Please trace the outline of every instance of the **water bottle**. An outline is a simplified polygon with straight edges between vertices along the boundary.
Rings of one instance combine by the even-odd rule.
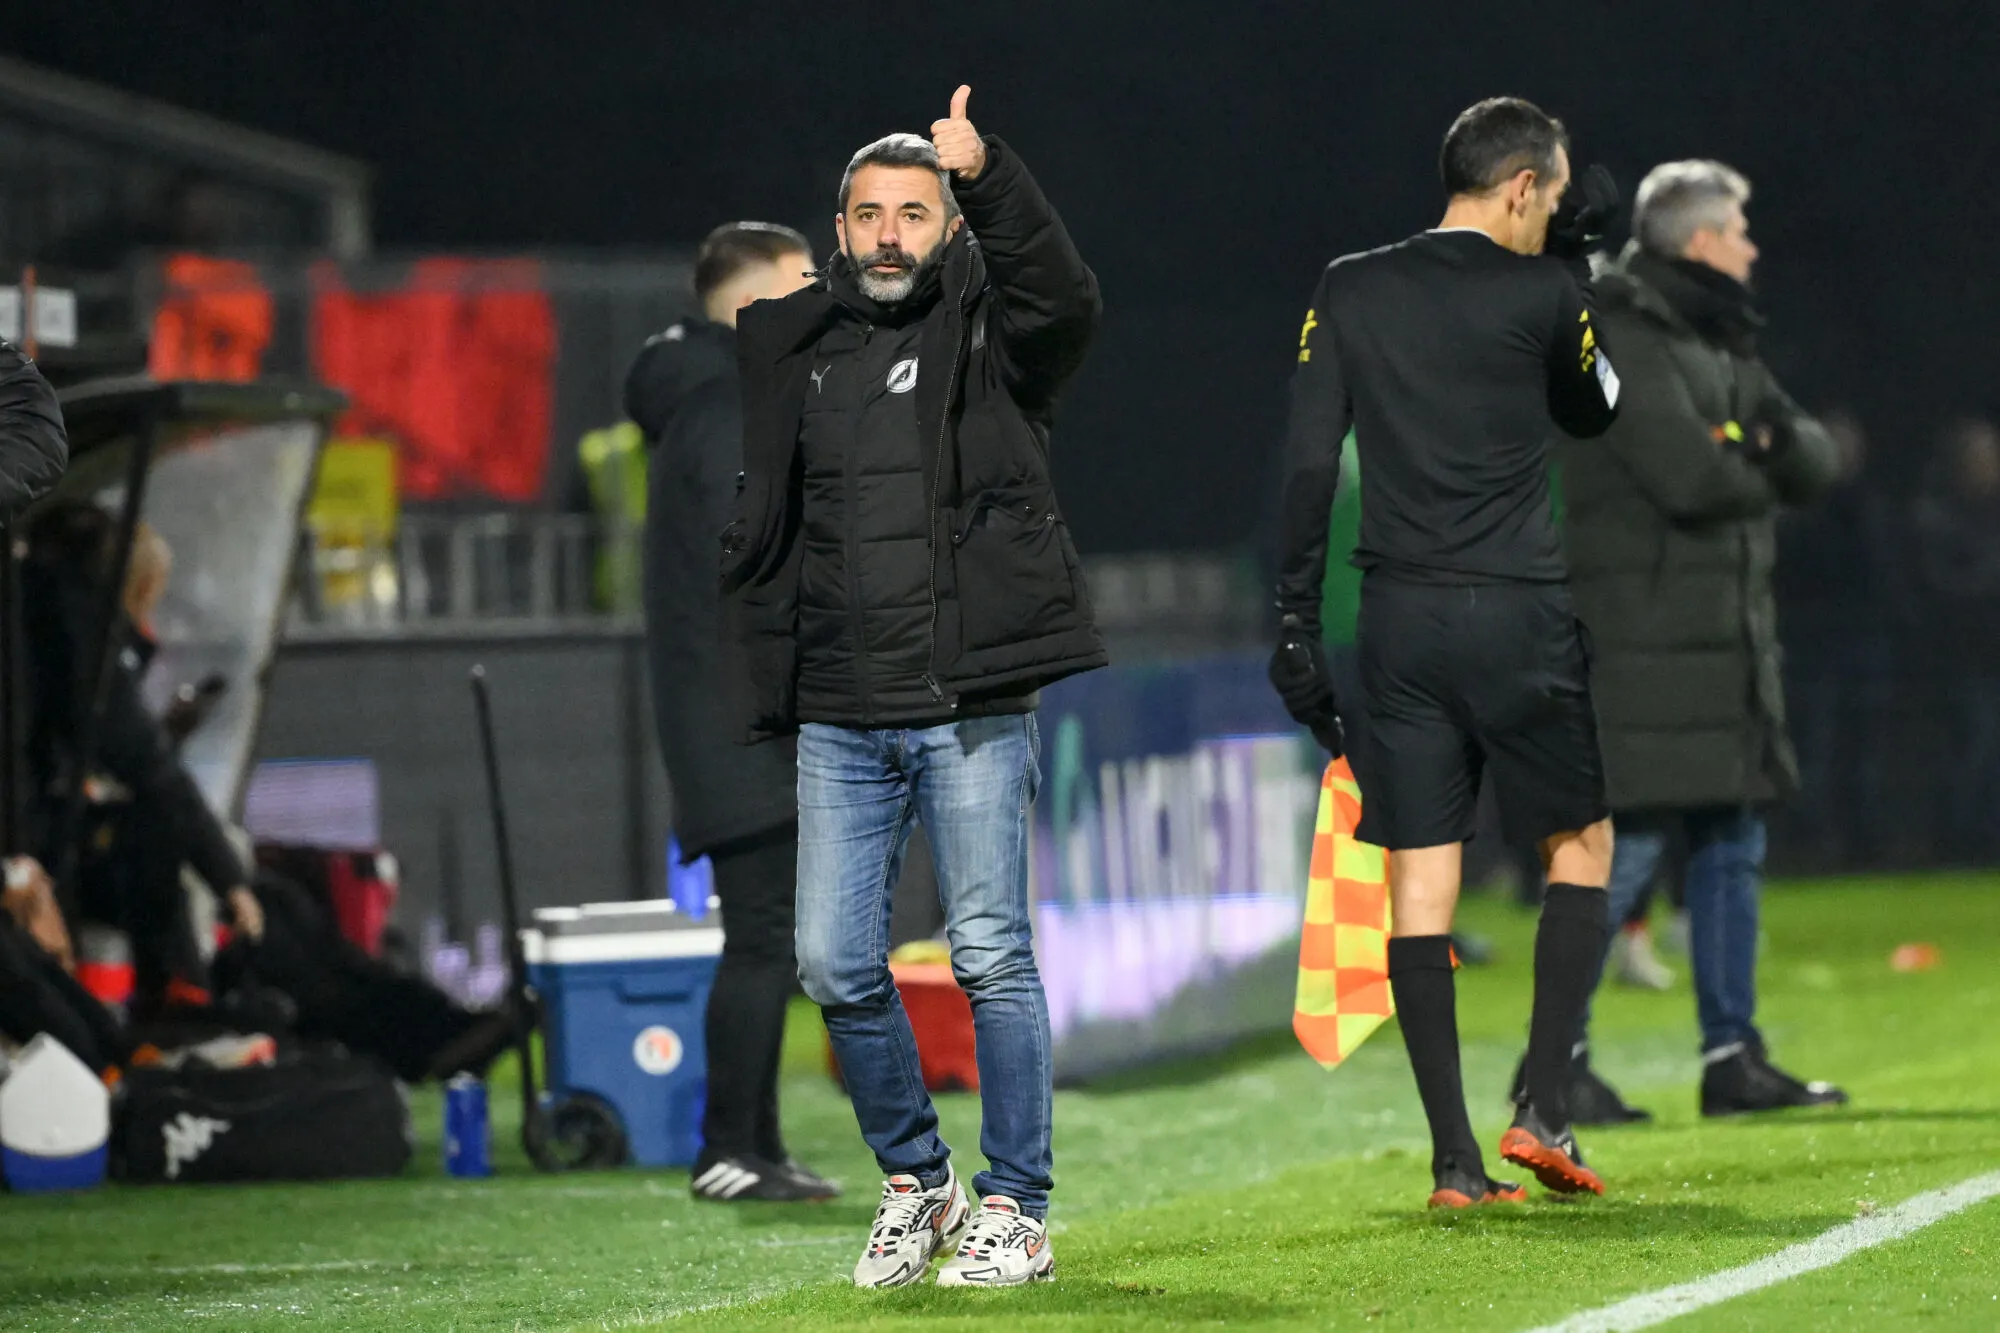
[[[460,1073],[446,1083],[444,1104],[445,1164],[449,1175],[466,1178],[484,1178],[493,1174],[490,1152],[490,1127],[487,1088],[482,1080],[470,1073]]]

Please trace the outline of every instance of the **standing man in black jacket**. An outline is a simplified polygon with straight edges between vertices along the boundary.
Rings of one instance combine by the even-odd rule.
[[[1343,738],[1319,624],[1328,524],[1342,441],[1352,425],[1361,456],[1362,526],[1354,561],[1365,572],[1357,633],[1369,746],[1355,761],[1364,804],[1359,839],[1388,849],[1393,921],[1386,968],[1433,1139],[1434,1208],[1524,1198],[1520,1187],[1488,1177],[1466,1113],[1460,1073],[1450,932],[1482,775],[1491,766],[1509,842],[1539,845],[1550,881],[1535,952],[1535,993],[1526,1093],[1500,1151],[1558,1192],[1603,1191],[1577,1150],[1564,1101],[1568,1064],[1607,937],[1605,891],[1613,847],[1584,646],[1566,588],[1563,554],[1551,521],[1546,445],[1550,420],[1575,436],[1600,435],[1614,418],[1618,381],[1596,340],[1581,291],[1563,264],[1538,257],[1547,241],[1576,259],[1616,199],[1601,168],[1550,228],[1570,179],[1566,134],[1559,122],[1520,99],[1492,99],[1464,111],[1446,135],[1440,162],[1449,204],[1441,226],[1393,246],[1336,260],[1324,273],[1301,332],[1288,439],[1278,604],[1282,636],[1270,673],[1290,712],[1337,755]]]
[[[999,140],[975,132],[962,86],[929,139],[894,134],[857,152],[841,182],[838,254],[812,289],[746,311],[740,323],[746,433],[742,524],[728,541],[726,610],[742,655],[753,735],[798,732],[800,845],[797,948],[804,989],[821,1007],[864,1135],[888,1178],[855,1283],[869,1287],[912,1284],[961,1226],[966,1235],[938,1280],[945,1285],[1011,1285],[1050,1276],[1053,1262],[1043,1220],[1050,1186],[1051,1044],[1047,1007],[1033,953],[1028,895],[1028,809],[1038,786],[1038,687],[1104,663],[1077,559],[1050,485],[1049,430],[1058,390],[1079,365],[1101,313],[1096,281],[1023,163]],[[914,817],[924,823],[934,858],[956,977],[971,1001],[977,1036],[987,1170],[973,1180],[981,1204],[973,1217],[921,1080],[913,1036],[886,964],[890,900]]]
[[[656,724],[673,794],[673,825],[683,859],[711,858],[726,940],[705,1016],[709,1066],[702,1149],[690,1177],[695,1197],[720,1201],[785,1201],[833,1197],[839,1189],[789,1158],[779,1129],[778,1076],[786,1009],[797,976],[793,945],[797,849],[796,765],[789,736],[746,747],[737,743],[721,700],[730,697],[718,622],[717,541],[732,515],[742,460],[742,422],[735,333],[738,313],[754,301],[779,299],[807,284],[812,266],[807,238],[792,229],[762,222],[735,222],[711,231],[696,256],[695,289],[706,318],[681,321],[648,341],[627,377],[625,407],[649,443],[644,580],[647,644]]]

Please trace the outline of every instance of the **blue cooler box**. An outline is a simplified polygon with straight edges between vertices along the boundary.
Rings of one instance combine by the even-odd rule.
[[[620,1115],[630,1143],[632,1161],[645,1167],[690,1165],[698,1155],[706,1086],[705,1011],[724,937],[716,916],[695,920],[664,899],[536,910],[522,937],[530,981],[542,997],[549,1087],[554,1094],[589,1093],[606,1100]]]

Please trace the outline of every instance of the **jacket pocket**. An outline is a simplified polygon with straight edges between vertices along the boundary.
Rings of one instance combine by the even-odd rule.
[[[788,732],[795,727],[797,658],[798,652],[792,613],[787,605],[765,600],[761,589],[724,595],[719,606],[719,643],[724,695],[722,703],[731,733],[753,735]]]
[[[1076,619],[1076,597],[1064,526],[1051,500],[1025,488],[984,491],[957,515],[950,535],[963,651],[973,652],[1043,637],[1069,627]]]

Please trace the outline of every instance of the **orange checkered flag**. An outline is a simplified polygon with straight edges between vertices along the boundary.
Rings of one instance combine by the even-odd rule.
[[[1394,1012],[1386,963],[1391,914],[1383,849],[1357,841],[1354,835],[1360,820],[1361,792],[1346,758],[1336,758],[1324,775],[1311,857],[1294,1014],[1294,1032],[1308,1053],[1326,1068],[1336,1067]]]

